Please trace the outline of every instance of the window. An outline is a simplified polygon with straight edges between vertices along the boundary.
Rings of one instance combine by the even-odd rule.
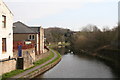
[[[35,36],[33,35],[29,35],[28,39],[31,40],[35,40]]]
[[[6,38],[2,38],[2,52],[6,52]]]
[[[33,34],[32,36],[32,40],[34,40],[35,39]]]
[[[6,16],[2,15],[2,27],[5,28],[6,28]]]
[[[30,34],[29,36],[29,40],[31,40],[32,39]]]

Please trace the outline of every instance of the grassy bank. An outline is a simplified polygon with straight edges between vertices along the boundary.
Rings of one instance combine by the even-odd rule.
[[[96,57],[97,57],[105,61],[109,61],[113,66],[120,69],[119,65],[120,67],[120,50],[118,49],[101,49],[101,51],[100,49],[96,55]]]
[[[101,60],[101,61],[106,63],[108,65],[115,69],[120,70],[120,66],[119,68],[120,64],[120,50],[118,49],[114,49],[105,48],[101,49],[95,53],[91,53],[87,52],[89,53],[86,52],[82,54],[89,55],[96,58],[96,59]]]
[[[53,51],[50,51],[48,56],[34,63],[34,66],[25,70],[21,70],[19,69],[12,71],[8,73],[3,74],[2,76],[2,80],[6,80],[4,79],[9,78],[11,77],[19,74],[23,72],[25,72],[25,71],[37,66],[42,64],[54,57],[54,53],[51,52]]]
[[[34,67],[40,65],[49,60],[53,58],[54,56],[54,52],[53,54],[51,50],[50,52],[50,55],[47,57],[37,61],[37,62],[34,63]]]
[[[75,51],[76,54],[81,54],[88,55],[101,59],[110,61],[115,63],[118,62],[120,63],[119,60],[120,62],[120,50],[118,49],[107,48],[103,48],[101,49],[100,49],[96,51],[92,52],[83,50]]]
[[[120,50],[118,49],[102,49],[98,51],[97,50],[97,55],[105,57],[110,59],[114,61],[116,61],[120,60],[119,56],[120,58]]]

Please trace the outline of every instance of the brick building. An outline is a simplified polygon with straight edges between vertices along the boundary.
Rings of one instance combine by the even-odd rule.
[[[38,55],[42,53],[44,53],[44,29],[40,27],[30,27],[19,21],[17,22],[16,22],[12,25],[14,25],[13,32],[13,36],[14,42],[17,41],[23,41],[28,42],[28,40],[30,44],[30,40],[31,41],[35,43],[35,49],[36,55]]]

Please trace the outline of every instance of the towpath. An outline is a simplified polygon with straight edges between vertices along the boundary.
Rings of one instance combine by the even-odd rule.
[[[37,69],[38,69],[47,64],[54,60],[57,56],[57,53],[54,51],[50,49],[54,54],[54,57],[51,59],[42,64],[31,69],[17,75],[10,78],[15,78],[13,79],[17,78],[15,79],[20,78],[25,75],[31,72],[36,70]]]

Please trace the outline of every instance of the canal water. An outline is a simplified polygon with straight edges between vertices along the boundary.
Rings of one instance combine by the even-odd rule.
[[[108,66],[106,65],[102,62],[94,58],[89,56],[81,55],[80,54],[78,55],[73,54],[69,49],[63,48],[58,48],[57,50],[61,53],[62,57],[62,60],[53,68],[43,74],[36,77],[37,78],[114,78],[116,77],[112,71],[112,69]]]

